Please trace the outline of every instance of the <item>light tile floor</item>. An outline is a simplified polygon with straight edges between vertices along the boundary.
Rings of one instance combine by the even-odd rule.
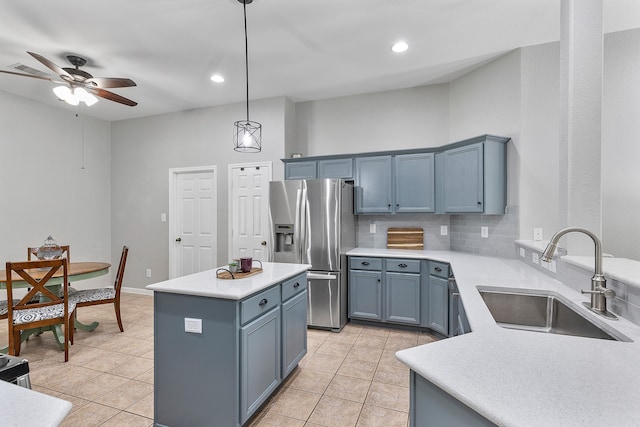
[[[409,370],[394,357],[396,351],[437,340],[430,334],[348,325],[339,333],[310,329],[308,333],[308,353],[297,368],[248,424],[253,427],[324,426],[392,427],[408,425],[409,393]],[[23,343],[20,356],[29,360],[32,389],[73,402],[73,409],[61,426],[148,427],[153,425],[153,297],[143,295],[123,294],[122,311],[125,333],[119,333],[112,305],[79,308],[78,319],[85,322],[96,320],[101,324],[94,332],[75,331],[75,343],[70,349],[70,361],[64,364],[64,354],[58,349],[49,332]],[[4,320],[0,324],[0,346],[7,342],[7,324]],[[212,426],[218,427],[212,419]]]

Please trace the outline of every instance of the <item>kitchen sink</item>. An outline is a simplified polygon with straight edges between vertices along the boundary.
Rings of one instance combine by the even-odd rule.
[[[498,290],[478,288],[484,302],[498,325],[505,328],[574,336],[620,341],[632,341],[623,335],[595,323],[578,312],[584,308],[567,301],[563,301],[560,296],[538,291],[520,290],[516,291]]]

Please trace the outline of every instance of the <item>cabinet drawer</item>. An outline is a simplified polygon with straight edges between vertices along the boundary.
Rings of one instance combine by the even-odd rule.
[[[420,260],[408,259],[386,259],[386,270],[392,272],[401,272],[416,273],[420,273]]]
[[[241,324],[245,324],[256,317],[267,312],[280,304],[280,286],[274,286],[260,293],[241,302]]]
[[[449,264],[431,261],[429,263],[429,274],[435,276],[444,278],[448,278],[449,276]]]
[[[307,281],[306,274],[302,274],[283,282],[281,286],[282,290],[282,301],[286,301],[288,299],[301,292],[307,288]]]
[[[382,270],[382,258],[358,257],[350,257],[350,269],[367,270],[375,270],[379,271]]]

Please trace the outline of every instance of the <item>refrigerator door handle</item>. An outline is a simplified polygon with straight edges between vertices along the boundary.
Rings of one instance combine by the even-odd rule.
[[[331,274],[330,274],[329,274],[307,273],[307,279],[310,280],[333,280],[337,279],[337,275]]]

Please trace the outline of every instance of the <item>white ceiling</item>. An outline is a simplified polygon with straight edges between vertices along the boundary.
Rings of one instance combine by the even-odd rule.
[[[249,75],[251,100],[283,95],[301,101],[409,87],[448,81],[512,49],[558,40],[560,25],[560,0],[256,0],[247,7],[249,41]],[[238,102],[245,100],[243,13],[239,0],[66,0],[47,1],[29,0],[0,0],[0,68],[7,71],[16,71],[10,65],[20,63],[44,71],[50,71],[26,52],[39,53],[60,66],[67,67],[65,55],[71,53],[86,57],[89,62],[83,69],[97,77],[126,77],[134,80],[138,86],[111,90],[138,102],[139,106],[131,107],[104,100],[91,107],[81,107],[83,113],[106,120],[118,120]],[[51,82],[0,73],[0,90],[73,110],[54,96]],[[604,0],[605,33],[640,27],[640,0]],[[403,54],[392,54],[390,45],[399,38],[407,41],[411,48]],[[225,83],[215,84],[208,79],[215,72],[225,75]]]

